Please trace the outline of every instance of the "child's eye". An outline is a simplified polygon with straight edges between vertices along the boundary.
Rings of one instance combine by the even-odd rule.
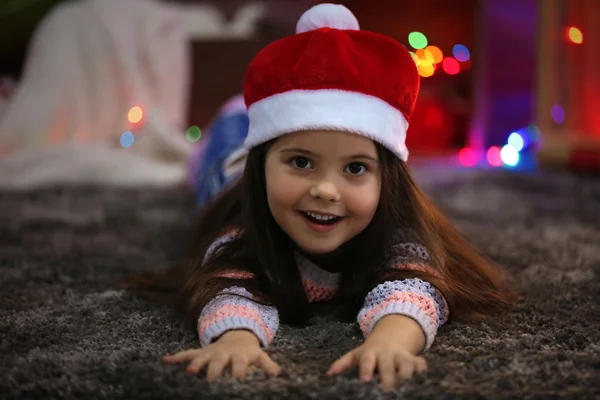
[[[365,173],[368,169],[364,164],[357,162],[352,162],[346,167],[346,171],[352,175],[361,175]]]
[[[311,162],[308,158],[300,156],[295,156],[297,157],[293,157],[290,161],[292,165],[296,168],[300,169],[304,169],[311,168],[312,166]]]

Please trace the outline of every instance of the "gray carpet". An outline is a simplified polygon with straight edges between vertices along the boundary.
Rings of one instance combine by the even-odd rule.
[[[171,310],[149,304],[111,287],[127,272],[161,267],[181,254],[191,221],[191,197],[182,190],[120,190],[101,188],[58,188],[25,192],[0,192],[0,399],[36,398],[135,399],[214,399],[333,398],[337,399],[420,398],[562,398],[583,399],[600,398],[599,270],[600,264],[600,180],[563,174],[521,174],[417,167],[415,175],[477,247],[515,273],[521,285],[521,297],[510,317],[488,324],[443,326],[432,349],[426,354],[429,375],[412,380],[390,394],[383,394],[376,383],[360,384],[355,370],[330,381],[324,374],[332,361],[361,342],[357,326],[340,322],[332,309],[319,305],[309,327],[297,328],[282,326],[269,352],[284,369],[278,378],[268,378],[255,370],[244,385],[225,377],[212,384],[185,374],[183,365],[163,366],[160,356],[197,345],[197,339]]]

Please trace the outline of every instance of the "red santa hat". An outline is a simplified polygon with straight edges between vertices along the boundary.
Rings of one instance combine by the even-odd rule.
[[[312,129],[345,131],[368,137],[386,147],[402,160],[407,161],[408,151],[405,144],[406,132],[419,90],[420,81],[415,63],[406,48],[392,38],[376,33],[360,30],[357,19],[345,6],[331,4],[320,4],[306,11],[298,21],[296,34],[276,41],[263,48],[249,65],[244,82],[244,95],[250,121],[249,132],[244,144],[247,149],[288,133]]]

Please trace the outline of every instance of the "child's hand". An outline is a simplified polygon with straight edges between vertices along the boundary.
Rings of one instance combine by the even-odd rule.
[[[217,341],[204,348],[187,350],[171,355],[163,356],[163,362],[168,363],[189,362],[186,372],[194,375],[208,365],[206,378],[208,382],[216,380],[226,367],[231,365],[232,377],[244,381],[249,365],[257,365],[266,372],[277,376],[280,372],[280,368],[260,347],[258,340],[254,334],[248,331],[240,330],[226,332]]]
[[[406,350],[403,346],[392,346],[366,341],[364,344],[349,352],[334,362],[327,373],[329,377],[341,373],[351,367],[358,365],[360,377],[363,382],[371,381],[375,367],[377,367],[380,379],[385,391],[392,390],[396,383],[396,375],[399,375],[402,380],[410,379],[415,371],[419,373],[426,371],[427,367],[425,359],[415,355]]]

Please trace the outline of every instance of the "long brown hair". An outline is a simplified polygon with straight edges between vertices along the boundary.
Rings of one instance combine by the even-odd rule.
[[[382,190],[378,207],[371,223],[358,235],[340,247],[332,259],[341,266],[340,300],[347,306],[348,316],[355,317],[369,291],[382,281],[420,278],[429,282],[443,294],[450,308],[450,320],[482,320],[502,314],[509,310],[516,297],[514,282],[505,270],[495,265],[478,253],[433,204],[415,183],[406,165],[382,145],[375,143],[382,167]],[[283,323],[303,324],[309,316],[308,302],[294,256],[295,244],[282,230],[271,215],[266,196],[265,159],[273,140],[250,150],[242,178],[207,205],[199,217],[193,246],[188,258],[164,271],[150,272],[133,277],[125,286],[148,298],[173,305],[185,313],[193,327],[204,306],[223,289],[234,285],[244,287],[262,302],[276,306]],[[398,231],[404,232],[405,238],[426,248],[429,254],[428,264],[435,272],[396,269],[390,261],[399,255],[408,261],[412,256],[393,246]],[[204,260],[208,248],[213,241],[226,230],[233,227],[239,228],[242,233],[235,239],[221,245],[214,255]],[[221,272],[244,271],[254,275],[253,279],[238,279],[218,277]]]

